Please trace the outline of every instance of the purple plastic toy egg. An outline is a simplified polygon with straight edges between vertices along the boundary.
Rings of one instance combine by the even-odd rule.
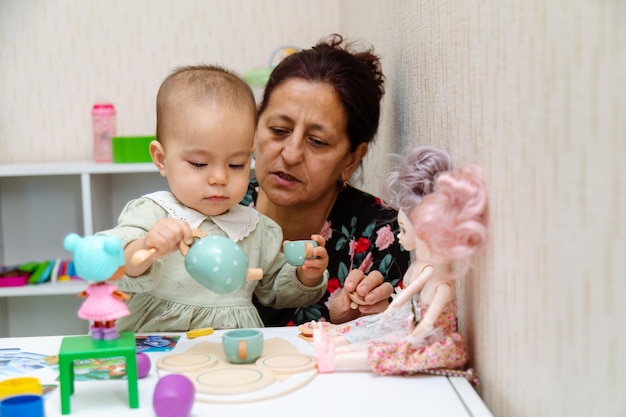
[[[139,379],[145,378],[149,374],[151,367],[151,362],[150,358],[146,353],[138,352],[136,357],[138,374]]]
[[[191,411],[194,402],[195,392],[195,387],[189,378],[181,374],[168,374],[160,379],[156,385],[153,396],[153,407],[158,417],[188,417]]]

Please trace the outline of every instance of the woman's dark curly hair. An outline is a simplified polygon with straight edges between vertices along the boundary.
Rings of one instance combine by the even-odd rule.
[[[334,88],[340,98],[347,118],[346,131],[353,152],[361,142],[371,143],[375,137],[379,124],[381,100],[384,94],[384,78],[379,57],[370,49],[355,51],[355,43],[345,43],[341,35],[333,34],[309,49],[305,49],[287,56],[274,68],[265,87],[263,100],[259,108],[259,116],[265,110],[274,89],[287,80],[296,78],[308,81],[329,84]]]

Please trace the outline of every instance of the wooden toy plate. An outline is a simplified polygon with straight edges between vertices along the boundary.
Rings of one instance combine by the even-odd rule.
[[[255,363],[246,365],[232,364],[227,360],[222,350],[221,333],[212,334],[191,347],[185,352],[165,356],[159,359],[158,365],[160,370],[176,372],[172,364],[186,367],[183,373],[192,380],[196,388],[196,401],[212,403],[237,403],[258,401],[277,397],[294,391],[308,384],[317,374],[315,350],[311,344],[294,335],[279,330],[265,329],[263,354]],[[205,364],[201,369],[188,366],[192,361]]]

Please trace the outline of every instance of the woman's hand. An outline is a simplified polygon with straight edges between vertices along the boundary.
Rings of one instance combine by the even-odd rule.
[[[378,271],[371,271],[367,276],[361,271],[356,269],[350,271],[338,296],[333,297],[329,310],[331,322],[337,324],[343,323],[361,316],[379,313],[384,311],[389,305],[389,298],[394,290],[392,286],[389,282],[384,282],[382,274]],[[352,301],[347,295],[354,291],[363,301],[354,310],[351,306]]]

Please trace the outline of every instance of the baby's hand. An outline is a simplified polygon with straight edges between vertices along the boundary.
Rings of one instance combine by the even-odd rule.
[[[187,223],[181,220],[171,219],[162,219],[153,226],[145,237],[134,241],[127,246],[125,250],[126,263],[127,267],[126,272],[128,276],[138,276],[148,269],[154,260],[158,259],[178,249],[181,241],[189,244],[193,244],[193,232]]]
[[[182,220],[168,218],[158,221],[150,230],[143,240],[144,249],[156,249],[151,259],[157,259],[179,249],[180,242],[183,241],[189,245],[193,244],[193,233],[188,223]]]
[[[311,239],[317,242],[318,246],[313,249],[312,257],[306,259],[303,265],[297,268],[297,275],[302,284],[309,286],[314,286],[318,284],[322,278],[324,271],[328,265],[329,259],[327,251],[325,248],[325,239],[320,235],[312,235]]]

